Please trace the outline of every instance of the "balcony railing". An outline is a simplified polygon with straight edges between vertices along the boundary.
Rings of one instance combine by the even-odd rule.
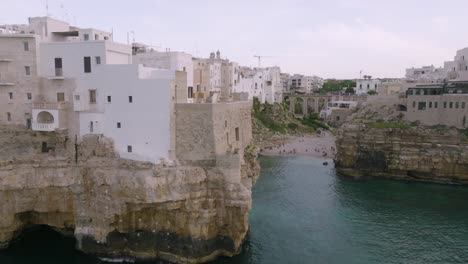
[[[59,110],[63,110],[67,109],[69,105],[68,102],[36,102],[32,103],[32,108],[35,109],[50,109]]]
[[[54,123],[46,124],[48,123],[41,123],[33,122],[32,125],[32,130],[37,131],[54,131],[56,128],[56,124]]]

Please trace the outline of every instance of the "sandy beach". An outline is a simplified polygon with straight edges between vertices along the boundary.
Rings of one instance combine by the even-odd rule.
[[[263,148],[260,153],[261,155],[276,156],[310,156],[322,158],[333,159],[336,153],[335,140],[334,136],[330,132],[326,131],[318,135],[311,135],[299,137],[288,137],[281,140],[277,140],[275,143],[275,146],[267,147]]]

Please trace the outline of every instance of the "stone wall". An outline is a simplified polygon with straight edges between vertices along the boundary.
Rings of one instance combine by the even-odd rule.
[[[234,154],[242,156],[243,150],[252,141],[251,106],[252,102],[222,102],[224,103],[202,104],[176,104],[176,155],[178,160],[183,164],[214,163],[219,155],[224,155],[228,153]]]
[[[358,177],[363,176],[373,176],[453,184],[468,184],[468,141],[457,129],[431,128],[419,126],[411,127],[403,124],[399,127],[386,127],[385,123],[374,125],[354,122],[345,124],[338,130],[337,139],[337,154],[335,163],[338,172],[345,175]]]
[[[442,95],[409,95],[406,100],[407,111],[405,114],[405,119],[412,122],[414,121],[418,121],[426,125],[439,125],[453,126],[459,128],[464,128],[468,127],[468,95],[464,94],[444,94]],[[424,103],[424,107],[419,106]]]

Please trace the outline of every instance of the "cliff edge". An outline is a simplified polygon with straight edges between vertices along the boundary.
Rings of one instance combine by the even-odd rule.
[[[6,248],[23,230],[36,225],[48,225],[65,234],[73,234],[77,242],[75,247],[86,253],[109,259],[153,260],[160,259],[178,263],[200,263],[212,260],[219,256],[231,256],[238,253],[248,231],[248,217],[252,202],[251,188],[260,171],[256,158],[256,148],[249,146],[242,152],[234,152],[226,154],[231,159],[239,160],[238,166],[219,162],[202,166],[161,163],[157,164],[120,159],[113,149],[112,141],[101,136],[88,136],[79,143],[60,132],[39,132],[4,126],[0,128],[0,195],[2,216],[0,220],[0,248]]]
[[[468,184],[468,139],[463,130],[440,126],[427,127],[414,123],[409,123],[402,120],[402,113],[389,106],[366,106],[351,116],[347,121],[337,132],[337,154],[335,160],[337,172],[344,175],[356,177],[369,176],[382,177],[451,184]]]

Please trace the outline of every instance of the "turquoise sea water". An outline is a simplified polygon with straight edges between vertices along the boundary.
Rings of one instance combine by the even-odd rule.
[[[232,258],[222,258],[214,263],[218,264],[327,263],[468,263],[468,187],[460,187],[375,179],[363,180],[353,180],[335,175],[332,162],[327,166],[322,165],[323,160],[303,157],[262,157],[261,161],[262,169],[261,176],[253,190],[253,207],[250,218],[251,231],[240,255]],[[73,240],[61,238],[50,233],[34,233],[26,240],[21,241],[7,251],[0,252],[0,264],[53,263],[90,264],[101,263],[100,261],[83,255],[73,250]]]

